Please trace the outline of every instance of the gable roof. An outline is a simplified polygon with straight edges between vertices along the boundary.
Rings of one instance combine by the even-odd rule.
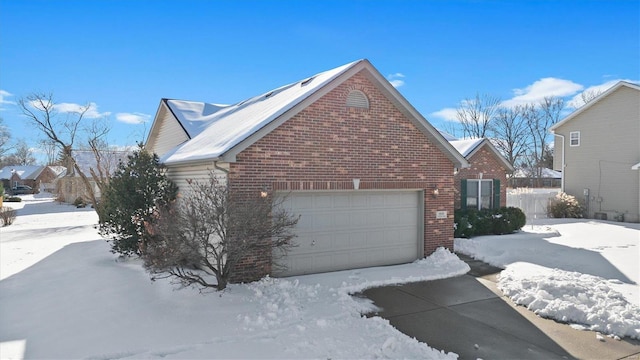
[[[556,129],[570,121],[593,106],[600,101],[616,91],[622,87],[627,87],[635,90],[640,91],[640,86],[635,84],[624,81],[620,81],[610,88],[587,103],[570,114],[562,120],[550,127],[549,130],[550,132],[554,133]]]
[[[34,181],[40,173],[44,170],[45,166],[31,165],[16,165],[14,166],[7,166],[3,167],[0,171],[0,179],[11,179],[13,173],[17,174],[21,180],[25,180],[29,179]]]
[[[514,167],[504,158],[490,141],[486,138],[475,138],[459,140],[454,138],[455,139],[449,141],[460,154],[464,156],[467,160],[471,158],[484,144],[493,152],[495,157],[502,163],[508,171],[514,171]]]
[[[388,98],[458,167],[467,167],[468,163],[420,113],[366,60],[359,60],[267,92],[232,105],[223,105],[189,101],[162,99],[160,106],[169,109],[187,135],[189,139],[161,156],[160,160],[167,164],[181,164],[205,160],[213,160],[234,161],[237,154],[267,134],[278,126],[358,72],[365,70],[365,74],[381,91]],[[152,129],[159,126],[158,122],[163,121],[158,110]]]

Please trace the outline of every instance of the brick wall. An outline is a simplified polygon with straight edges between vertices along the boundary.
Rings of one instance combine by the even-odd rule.
[[[504,167],[487,145],[483,145],[471,158],[467,159],[471,166],[468,168],[460,169],[455,176],[455,186],[456,190],[455,195],[455,208],[459,209],[461,205],[460,191],[461,181],[463,179],[479,179],[479,174],[483,173],[483,179],[496,179],[500,180],[500,206],[506,206],[506,190],[507,186],[506,171]]]
[[[454,200],[453,163],[411,123],[363,74],[358,73],[290,119],[273,131],[237,155],[237,162],[230,164],[229,185],[235,191],[324,190],[353,190],[352,178],[360,179],[360,189],[424,189],[425,198],[424,243],[425,255],[432,253],[439,245],[453,249],[453,204]],[[253,255],[241,264],[234,281],[254,280],[271,272],[271,253]],[[370,106],[368,110],[347,108],[345,104],[347,95],[352,88],[362,91],[368,96]],[[435,213],[439,210],[448,210],[448,218],[436,220]],[[438,188],[440,194],[433,196],[434,186]]]

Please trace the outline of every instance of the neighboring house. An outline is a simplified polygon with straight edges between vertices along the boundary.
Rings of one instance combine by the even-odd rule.
[[[56,190],[60,201],[72,203],[78,198],[83,198],[85,202],[90,200],[89,193],[85,183],[74,168],[70,174],[64,168],[65,176],[61,177],[57,184]],[[101,197],[100,189],[91,173],[91,168],[95,171],[97,176],[101,177],[97,170],[97,161],[93,152],[89,150],[74,150],[74,157],[80,169],[87,177],[97,199]],[[108,177],[115,171],[119,163],[127,161],[127,156],[132,153],[130,151],[106,150],[100,153],[102,157],[101,164],[104,172],[104,176]]]
[[[469,167],[458,169],[455,173],[456,195],[454,208],[461,209],[474,208],[478,209],[489,208],[498,208],[506,205],[507,173],[513,172],[514,168],[499,152],[487,138],[478,138],[459,140],[447,134],[445,136],[456,149],[469,162]]]
[[[634,222],[640,222],[640,173],[638,169],[640,161],[640,86],[627,82],[620,82],[569,115],[550,129],[555,136],[554,169],[563,172],[562,190],[582,201],[587,209],[587,217]]]
[[[367,60],[360,60],[276,89],[233,105],[219,105],[199,102],[162,99],[148,137],[146,148],[158,154],[182,192],[188,191],[188,179],[205,179],[211,170],[224,179],[232,190],[259,193],[265,191],[277,195],[287,195],[286,205],[292,213],[301,215],[296,231],[296,246],[284,259],[276,259],[288,269],[279,271],[275,269],[271,252],[253,254],[239,264],[232,281],[251,281],[269,274],[283,276],[410,262],[428,255],[441,245],[453,250],[454,168],[467,167],[467,162],[443,137]]]
[[[59,175],[56,167],[51,166],[29,165],[17,165],[13,166],[6,166],[0,170],[0,177],[7,192],[10,192],[10,189],[19,185],[26,185],[36,190],[36,192],[41,190],[43,184],[55,182]]]
[[[561,188],[561,177],[562,175],[560,171],[556,171],[548,168],[519,168],[514,171],[513,174],[509,179],[509,187],[514,188],[520,187],[541,188]]]

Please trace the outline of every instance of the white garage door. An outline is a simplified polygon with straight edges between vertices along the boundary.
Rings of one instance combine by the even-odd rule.
[[[422,252],[422,197],[418,191],[345,191],[343,192],[294,192],[288,194],[284,204],[292,213],[301,215],[295,230],[297,237],[295,241],[297,245],[285,256],[273,260],[285,266],[281,269],[274,269],[275,275],[286,276],[410,262],[418,258]]]

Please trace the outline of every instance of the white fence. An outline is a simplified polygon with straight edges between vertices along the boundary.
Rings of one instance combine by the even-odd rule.
[[[561,190],[557,188],[516,188],[507,190],[507,198],[506,205],[509,207],[519,207],[525,214],[528,221],[536,219],[547,218],[547,207],[550,201]]]

